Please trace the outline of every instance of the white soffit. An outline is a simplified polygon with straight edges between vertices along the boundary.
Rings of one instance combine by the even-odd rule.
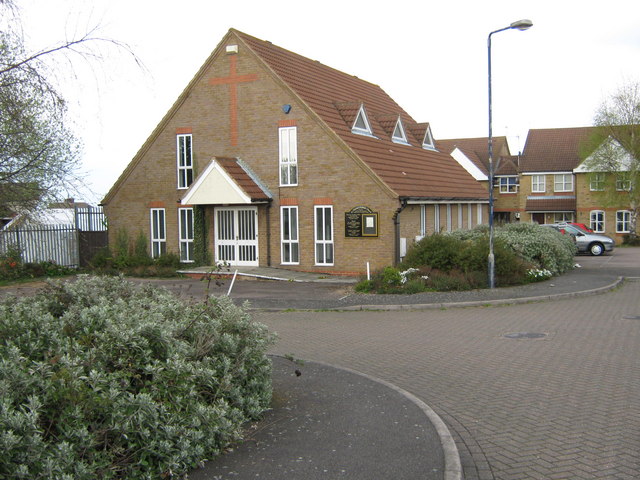
[[[458,148],[456,147],[450,154],[475,180],[480,181],[487,181],[488,177]]]

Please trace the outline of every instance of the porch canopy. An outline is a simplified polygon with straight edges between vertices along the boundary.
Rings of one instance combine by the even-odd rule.
[[[576,212],[576,200],[575,196],[531,196],[527,198],[525,210],[528,212]]]
[[[181,200],[182,205],[202,205],[247,204],[265,203],[271,201],[272,196],[268,189],[262,183],[257,176],[241,159],[235,158],[214,157],[205,169],[196,179]]]

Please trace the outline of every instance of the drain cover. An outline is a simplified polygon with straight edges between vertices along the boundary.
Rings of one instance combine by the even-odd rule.
[[[623,317],[624,319],[635,320],[640,320],[640,315],[628,315]]]
[[[548,335],[544,333],[522,332],[516,332],[514,333],[508,333],[504,335],[505,338],[516,339],[536,339],[543,338],[547,336]]]

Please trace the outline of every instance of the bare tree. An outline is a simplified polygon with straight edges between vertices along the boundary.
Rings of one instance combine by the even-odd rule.
[[[140,63],[128,46],[117,41],[99,36],[99,29],[95,27],[73,38],[62,41],[55,45],[35,51],[28,51],[25,47],[24,37],[19,19],[19,11],[13,0],[0,0],[0,107],[0,216],[18,208],[30,209],[76,190],[81,182],[80,173],[81,143],[69,126],[66,102],[54,82],[57,70],[72,69],[78,60],[92,63],[101,62],[104,47],[124,52]]]

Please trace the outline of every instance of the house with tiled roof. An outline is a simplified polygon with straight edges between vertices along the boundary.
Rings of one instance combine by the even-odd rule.
[[[437,231],[467,228],[487,222],[488,190],[434,142],[430,124],[417,122],[378,86],[231,28],[145,142],[103,200],[112,239],[122,230],[135,237],[140,230],[148,236],[150,252],[155,258],[165,252],[177,252],[183,262],[201,261],[207,253],[210,260],[235,265],[259,265],[331,273],[364,271],[368,262],[373,270],[396,262],[415,238]]]
[[[494,221],[501,223],[510,223],[520,218],[519,197],[519,156],[511,156],[506,136],[492,137],[492,145],[494,169]],[[449,152],[454,159],[477,180],[483,184],[484,188],[488,189],[489,167],[488,140],[487,136],[477,138],[465,138],[437,140],[436,145],[441,152]]]

